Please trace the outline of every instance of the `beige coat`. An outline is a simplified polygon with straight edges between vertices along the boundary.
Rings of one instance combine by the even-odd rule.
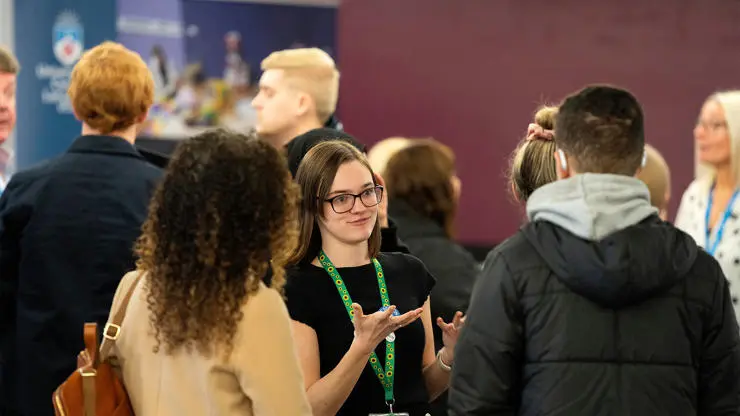
[[[302,416],[311,414],[304,388],[303,379],[294,347],[288,312],[282,299],[276,291],[261,284],[258,292],[249,297],[242,309],[243,315],[234,338],[235,344],[232,356],[225,362],[218,353],[207,359],[196,352],[188,353],[181,349],[168,356],[162,351],[154,354],[155,341],[150,329],[150,315],[146,302],[145,283],[143,278],[132,296],[122,327],[121,333],[111,354],[118,357],[124,383],[137,416],[244,415]],[[113,302],[112,313],[117,311],[123,298],[136,277],[136,272],[126,274],[120,283]]]

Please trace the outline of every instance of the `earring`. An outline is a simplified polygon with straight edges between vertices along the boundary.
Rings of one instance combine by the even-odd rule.
[[[647,153],[644,151],[642,156],[641,165],[642,168],[646,168],[645,167],[647,163]]]
[[[565,154],[562,149],[557,149],[558,152],[560,157],[560,162],[562,170],[566,171],[568,170],[568,166]]]

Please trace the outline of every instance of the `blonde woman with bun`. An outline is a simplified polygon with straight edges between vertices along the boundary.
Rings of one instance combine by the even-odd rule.
[[[72,70],[68,93],[75,116],[82,124],[79,138],[57,137],[73,142],[64,154],[13,176],[0,199],[0,342],[0,381],[0,414],[52,415],[52,391],[75,370],[77,353],[83,348],[82,337],[84,322],[97,322],[101,331],[106,321],[115,291],[122,276],[135,267],[133,248],[147,214],[149,200],[161,175],[160,169],[149,164],[134,146],[137,131],[146,118],[154,96],[154,83],[148,67],[139,55],[116,43],[106,42],[87,51]]]
[[[555,161],[553,156],[557,149],[553,135],[554,122],[558,109],[554,106],[542,106],[537,111],[534,118],[534,123],[530,124],[527,134],[514,151],[509,175],[510,184],[512,193],[517,202],[525,204],[534,191],[542,186],[555,181],[557,177]]]

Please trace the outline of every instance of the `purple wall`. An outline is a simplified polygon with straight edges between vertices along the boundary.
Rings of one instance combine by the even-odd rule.
[[[183,26],[182,7],[182,0],[118,0],[118,41],[142,55],[145,60],[149,58],[151,47],[158,43],[164,48],[169,58],[180,72],[186,63],[184,43],[185,30]]]
[[[740,56],[735,52],[740,41],[740,2],[719,0],[656,2],[629,0],[620,2],[568,0],[497,1],[493,0],[343,0],[339,9],[337,37],[342,70],[340,107],[345,129],[369,142],[394,135],[433,136],[450,145],[457,155],[459,173],[463,181],[463,193],[458,221],[461,240],[467,243],[500,243],[521,225],[521,211],[508,196],[505,172],[512,149],[524,134],[538,103],[556,100],[588,83],[607,82],[630,88],[642,102],[646,115],[647,141],[659,148],[671,166],[673,177],[672,215],[693,174],[693,145],[692,130],[704,98],[716,90],[740,86]]]

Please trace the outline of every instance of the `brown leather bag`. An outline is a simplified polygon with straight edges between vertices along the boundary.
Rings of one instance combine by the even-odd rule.
[[[140,279],[142,274],[139,274],[127,292],[119,309],[105,326],[102,344],[98,350],[98,342],[97,323],[85,323],[83,336],[85,348],[78,356],[78,367],[53,394],[53,403],[56,416],[134,416],[133,412],[124,386],[115,370],[111,360],[107,358],[110,351],[121,332],[121,324],[124,318],[131,297]],[[105,361],[100,361],[101,356],[106,357]]]

